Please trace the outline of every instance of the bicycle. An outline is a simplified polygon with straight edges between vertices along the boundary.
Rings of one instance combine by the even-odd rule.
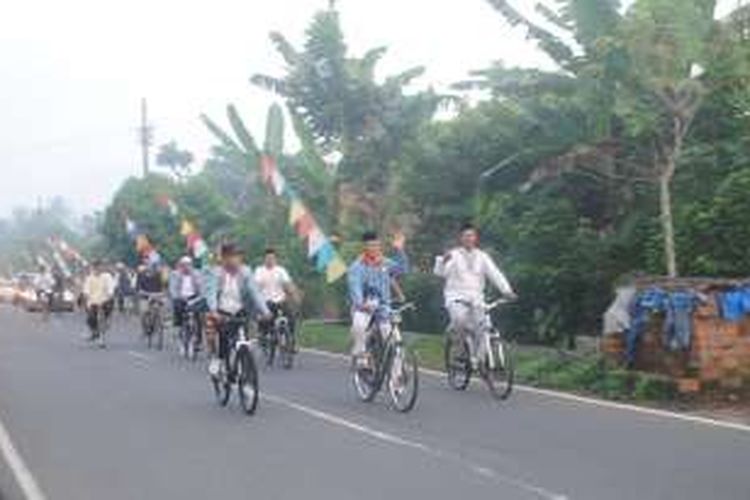
[[[227,406],[231,398],[232,386],[236,384],[240,403],[245,414],[252,415],[256,412],[259,398],[258,379],[258,372],[253,353],[254,347],[254,341],[250,340],[247,331],[247,319],[243,316],[232,316],[221,313],[218,326],[220,336],[224,335],[228,336],[224,341],[227,347],[221,360],[220,371],[216,374],[211,374],[211,379],[217,401],[222,406]]]
[[[94,316],[94,326],[92,329],[91,342],[98,341],[98,346],[102,349],[106,348],[106,333],[109,327],[109,321],[105,311],[105,305],[90,306],[96,308]]]
[[[164,302],[164,298],[163,294],[145,294],[144,292],[143,297],[147,299],[147,306],[141,317],[141,324],[143,333],[146,338],[148,349],[153,348],[154,340],[156,336],[156,348],[161,351],[164,347],[164,332],[165,328],[163,314]]]
[[[264,353],[267,366],[273,366],[276,356],[277,349],[282,366],[286,369],[292,369],[294,361],[294,356],[296,352],[296,337],[291,327],[291,323],[289,319],[282,308],[278,307],[271,325],[262,337],[261,345]]]
[[[379,330],[370,332],[366,345],[366,351],[372,362],[370,367],[355,367],[353,374],[353,381],[359,397],[363,402],[371,402],[380,391],[385,383],[392,406],[398,411],[404,413],[411,411],[417,402],[419,379],[419,371],[417,358],[412,349],[405,345],[402,339],[401,330],[402,316],[404,312],[415,309],[415,305],[411,303],[406,303],[392,310],[390,317],[390,331],[385,338]]]
[[[200,330],[200,323],[202,320],[201,308],[204,302],[203,297],[196,297],[187,301],[183,314],[184,318],[179,333],[179,339],[183,356],[190,361],[196,361],[200,350],[201,341]]]
[[[476,312],[475,308],[481,308],[481,318],[475,329],[489,328],[488,334],[483,336],[483,345],[479,346],[480,356],[476,367],[472,366],[471,355],[473,351],[470,336],[447,332],[444,351],[446,371],[449,385],[456,390],[462,391],[466,389],[470,382],[472,376],[476,371],[485,383],[493,396],[497,399],[504,400],[508,398],[512,392],[514,379],[514,365],[511,344],[504,339],[496,328],[490,325],[489,316],[490,312],[500,306],[511,302],[505,299],[501,299],[488,303],[479,304],[467,301],[456,301]]]

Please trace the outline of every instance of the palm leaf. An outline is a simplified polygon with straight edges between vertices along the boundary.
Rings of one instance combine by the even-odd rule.
[[[402,87],[409,84],[413,80],[421,76],[425,73],[425,68],[422,66],[418,66],[388,78],[385,83],[387,86],[391,86]]]
[[[267,117],[266,128],[266,134],[264,146],[265,152],[278,159],[282,156],[283,152],[284,138],[284,119],[282,110],[279,105],[274,103],[269,109]]]
[[[254,140],[244,124],[234,105],[227,105],[227,112],[231,127],[242,145],[245,154],[251,157],[255,157],[259,156],[259,150]]]
[[[211,133],[219,139],[224,147],[233,152],[240,153],[241,149],[237,143],[220,127],[205,114],[201,114],[200,118]]]
[[[289,66],[295,66],[299,61],[300,55],[287,39],[279,32],[274,31],[270,33],[270,38],[275,47]]]
[[[287,84],[282,80],[271,76],[260,74],[255,74],[250,78],[251,83],[263,89],[277,94],[281,96],[287,96]]]

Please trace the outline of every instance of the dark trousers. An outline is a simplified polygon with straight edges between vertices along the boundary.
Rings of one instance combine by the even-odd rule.
[[[222,319],[217,326],[218,337],[218,354],[221,359],[225,359],[229,355],[230,344],[236,340],[239,330],[244,325],[247,329],[247,316],[244,311],[234,315],[220,312]]]
[[[97,331],[99,325],[97,324],[100,307],[105,319],[108,319],[111,315],[114,305],[112,301],[108,301],[101,305],[92,305],[88,307],[87,314],[87,323],[92,332]]]
[[[265,336],[265,335],[269,334],[274,324],[275,319],[282,313],[288,319],[289,323],[290,332],[294,333],[296,324],[294,314],[291,308],[287,302],[276,303],[272,302],[267,302],[267,305],[273,317],[269,320],[260,322],[259,327],[260,333]]]

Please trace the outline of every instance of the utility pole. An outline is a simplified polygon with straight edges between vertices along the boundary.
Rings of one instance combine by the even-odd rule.
[[[151,126],[148,122],[147,113],[147,102],[145,98],[142,98],[141,103],[141,125],[139,128],[139,139],[142,150],[142,161],[143,173],[144,179],[149,173],[149,152],[152,141],[152,136],[153,130]]]

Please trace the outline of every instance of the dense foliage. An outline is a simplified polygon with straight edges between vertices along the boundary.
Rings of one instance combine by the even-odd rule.
[[[430,92],[405,92],[417,69],[378,82],[373,71],[385,49],[375,49],[358,58],[349,56],[337,13],[330,9],[315,15],[301,51],[276,32],[271,39],[287,65],[283,77],[255,76],[252,81],[279,94],[303,147],[295,156],[281,156],[283,130],[269,130],[263,148],[245,130],[235,109],[229,107],[229,120],[238,141],[206,121],[221,142],[201,172],[178,183],[162,176],[128,180],[113,200],[102,225],[111,256],[134,258],[122,221],[123,210],[140,223],[171,260],[183,251],[176,221],[154,200],[166,192],[195,220],[211,244],[228,235],[250,248],[254,260],[266,244],[276,245],[307,293],[306,308],[311,315],[343,304],[341,284],[327,288],[308,262],[302,243],[288,226],[287,209],[257,181],[259,151],[276,154],[284,173],[330,231],[335,231],[349,244],[365,226],[406,229],[417,270],[406,282],[407,291],[421,306],[410,327],[433,332],[442,329],[440,282],[430,275],[433,257],[453,243],[458,225],[471,218],[483,227],[483,244],[499,259],[522,299],[502,314],[505,329],[534,341],[572,344],[575,334],[594,334],[615,282],[633,272],[746,276],[750,249],[750,229],[744,217],[750,210],[750,153],[746,131],[750,103],[747,29],[740,16],[719,22],[712,19],[713,1],[674,2],[661,0],[637,0],[624,11],[617,1],[567,0],[539,8],[539,21],[530,21],[505,1],[489,0],[505,21],[527,28],[529,37],[559,65],[556,72],[491,66],[456,84],[456,91],[481,88],[487,98],[473,107],[457,108],[454,118],[436,122],[432,117],[445,98]],[[341,156],[341,162],[323,161],[333,151]]]

